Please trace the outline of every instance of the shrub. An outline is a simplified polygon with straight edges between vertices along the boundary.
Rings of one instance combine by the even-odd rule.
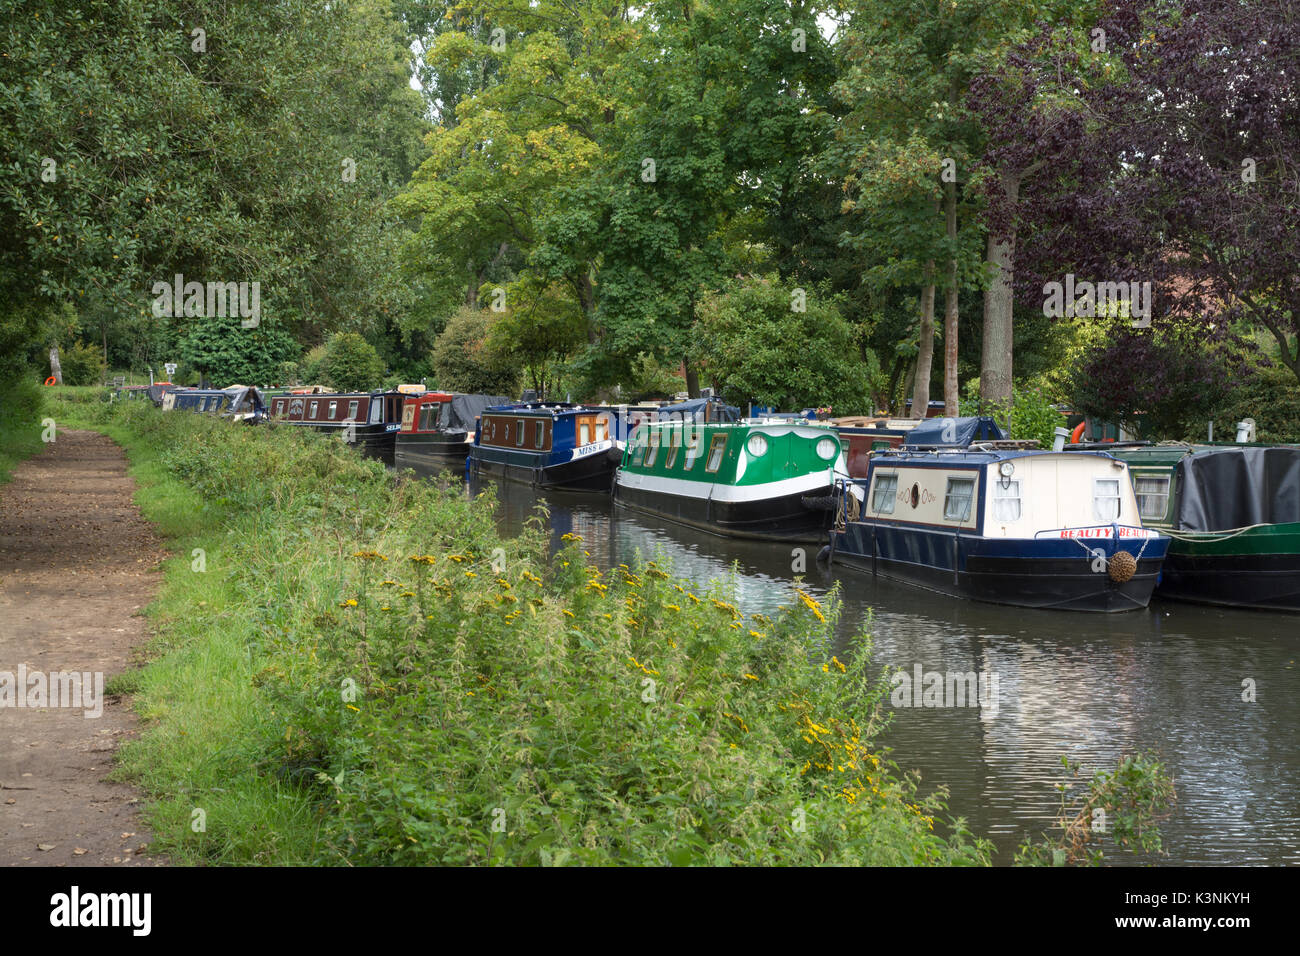
[[[103,355],[100,349],[82,342],[75,342],[69,349],[60,351],[60,363],[63,375],[63,384],[73,386],[101,385],[104,375]]]
[[[320,363],[320,371],[327,385],[344,392],[364,391],[380,387],[385,369],[376,349],[359,334],[354,332],[344,332],[333,335],[326,344],[324,354]]]
[[[446,327],[436,341],[431,354],[431,360],[438,386],[443,389],[466,392],[505,395],[517,393],[521,375],[509,356],[494,348],[489,341],[494,322],[491,312],[466,306],[457,311],[448,321]]]
[[[1037,440],[1042,448],[1052,448],[1056,427],[1064,427],[1067,420],[1052,404],[1042,388],[1036,385],[1022,385],[1013,388],[1012,402],[1009,408],[1001,403],[984,402],[977,399],[963,399],[960,404],[961,415],[985,415],[993,417],[1008,432],[1010,439],[1023,440]]]

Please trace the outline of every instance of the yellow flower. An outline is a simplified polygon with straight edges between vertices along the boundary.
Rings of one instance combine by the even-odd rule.
[[[576,615],[571,611],[565,608],[562,612],[564,615],[570,618],[576,618]]]
[[[358,602],[354,599],[349,599],[339,605],[342,607],[354,607],[358,606]]]
[[[747,680],[752,680],[757,681],[758,677],[750,673],[746,673],[742,676]]]
[[[476,573],[472,571],[466,571],[465,576],[473,578],[477,577]]]

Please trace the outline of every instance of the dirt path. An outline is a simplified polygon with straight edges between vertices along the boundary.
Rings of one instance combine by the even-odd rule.
[[[135,717],[122,699],[101,698],[102,716],[87,719],[84,696],[79,707],[41,707],[31,691],[34,673],[71,672],[103,673],[105,680],[128,667],[132,649],[146,640],[145,621],[137,615],[157,591],[163,546],[132,501],[134,487],[122,449],[98,432],[61,430],[46,451],[15,468],[13,482],[0,487],[0,685],[9,677],[9,706],[0,706],[0,865],[147,865],[162,862],[140,854],[150,839],[137,817],[137,792],[128,785],[106,781],[117,745],[134,732]],[[25,665],[29,690],[23,702],[38,706],[13,707],[20,667]]]

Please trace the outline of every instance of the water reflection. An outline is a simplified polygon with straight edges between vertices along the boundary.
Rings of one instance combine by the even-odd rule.
[[[877,664],[945,672],[987,671],[998,676],[997,707],[898,708],[885,740],[900,766],[920,770],[925,788],[949,787],[951,813],[996,842],[999,862],[1008,862],[1021,838],[1049,827],[1057,814],[1061,756],[1068,755],[1089,775],[1140,749],[1159,752],[1175,775],[1179,802],[1163,829],[1168,862],[1185,864],[1300,863],[1300,740],[1297,736],[1298,617],[1267,612],[1246,612],[1157,601],[1146,611],[1107,615],[1017,609],[969,602],[878,579],[856,570],[817,564],[815,547],[806,547],[804,582],[810,593],[821,596],[839,581],[844,607],[837,640],[870,623]],[[633,561],[637,554],[668,558],[676,574],[702,585],[726,578],[746,612],[768,611],[789,600],[801,555],[789,545],[730,540],[617,508],[604,496],[547,494],[553,546],[567,533],[581,534],[594,562],[605,568]],[[517,534],[538,501],[531,488],[500,484],[498,522],[504,534]],[[1254,681],[1256,701],[1242,701],[1243,681]]]

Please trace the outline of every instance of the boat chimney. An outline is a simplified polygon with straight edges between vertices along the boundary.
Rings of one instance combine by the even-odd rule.
[[[1053,444],[1053,451],[1058,452],[1063,451],[1066,440],[1070,434],[1069,430],[1063,427],[1057,427],[1054,431],[1055,438]]]
[[[1253,442],[1255,438],[1255,423],[1253,419],[1247,418],[1237,423],[1237,427],[1236,443],[1246,443]]]
[[[1208,424],[1208,436],[1207,440],[1210,442],[1213,442],[1213,421],[1211,420]]]

